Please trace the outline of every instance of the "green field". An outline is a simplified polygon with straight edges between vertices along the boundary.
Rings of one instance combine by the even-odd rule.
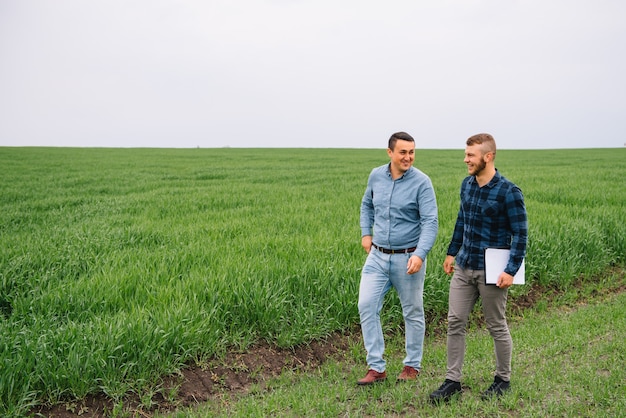
[[[100,392],[119,401],[129,392],[142,393],[156,386],[161,376],[175,371],[189,361],[202,361],[234,348],[242,349],[259,340],[286,347],[350,328],[359,321],[356,305],[360,269],[364,259],[358,222],[360,201],[370,169],[389,161],[384,150],[313,149],[128,149],[0,148],[1,168],[0,263],[0,416],[21,415],[37,402],[57,402]],[[499,151],[495,166],[523,189],[529,214],[529,245],[526,263],[527,282],[566,289],[578,278],[592,278],[626,262],[626,149]],[[424,300],[430,318],[442,318],[446,313],[448,279],[439,267],[454,225],[461,179],[466,175],[462,150],[417,150],[415,165],[432,177],[439,203],[440,233],[429,259]],[[392,293],[383,315],[389,331],[402,325],[400,309]],[[529,285],[512,288],[511,298],[519,297],[529,290]]]
[[[386,348],[390,377],[385,382],[369,387],[356,386],[356,382],[365,372],[361,339],[355,337],[349,349],[315,369],[307,371],[298,369],[285,371],[277,378],[264,380],[265,386],[253,385],[247,393],[223,393],[194,408],[180,408],[176,413],[166,415],[171,418],[239,417],[243,418],[276,416],[287,417],[431,417],[446,418],[469,417],[564,417],[626,417],[626,320],[626,292],[597,292],[597,286],[588,281],[562,292],[559,298],[547,297],[551,301],[549,309],[528,309],[521,315],[510,315],[509,324],[514,341],[512,389],[499,400],[483,401],[480,396],[493,380],[493,341],[485,327],[472,324],[468,336],[463,378],[463,394],[456,400],[444,405],[432,405],[428,395],[443,382],[446,364],[446,335],[427,335],[421,374],[415,383],[401,384],[395,383],[395,376],[403,368],[404,336],[399,332],[388,335]],[[603,276],[604,285],[624,284],[624,270]]]

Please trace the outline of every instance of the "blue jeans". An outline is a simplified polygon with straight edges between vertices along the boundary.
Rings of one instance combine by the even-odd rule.
[[[383,357],[385,346],[380,317],[380,313],[386,293],[393,287],[396,289],[401,303],[405,326],[405,341],[406,357],[403,362],[405,366],[410,366],[419,370],[421,366],[425,328],[425,322],[423,304],[423,291],[426,267],[425,259],[421,269],[417,273],[410,275],[406,274],[408,260],[411,254],[385,254],[372,247],[362,270],[359,294],[358,306],[364,343],[367,354],[366,360],[370,369],[380,372],[386,371],[386,363]]]

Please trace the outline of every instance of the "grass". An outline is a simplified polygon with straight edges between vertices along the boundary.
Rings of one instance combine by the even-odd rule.
[[[285,348],[355,326],[358,321],[356,298],[364,253],[360,247],[359,206],[369,170],[388,161],[385,151],[336,149],[132,149],[0,148],[0,336],[0,416],[20,416],[34,404],[62,402],[100,392],[123,404],[125,393],[150,393],[158,387],[159,376],[176,371],[187,362],[212,358],[232,349],[244,349],[260,339]],[[526,269],[528,282],[567,290],[579,277],[594,277],[626,262],[626,216],[623,187],[626,176],[626,149],[598,150],[498,151],[497,167],[524,190],[529,214],[530,238]],[[453,228],[461,179],[466,175],[462,151],[418,150],[415,165],[431,176],[437,194],[440,220],[439,236],[430,255],[425,292],[428,315],[434,322],[446,316],[448,279],[439,267]],[[393,331],[402,323],[398,301],[391,296],[383,318],[387,331]],[[531,287],[522,285],[511,292],[512,299],[523,296]]]
[[[358,387],[355,383],[364,373],[362,348],[358,340],[343,357],[332,360],[310,373],[286,372],[278,378],[268,381],[266,389],[256,388],[248,394],[219,396],[196,409],[186,409],[167,416],[171,418],[216,416],[225,417],[304,416],[335,417],[340,416],[363,417],[412,416],[453,417],[463,416],[542,417],[583,417],[626,416],[626,320],[626,293],[609,293],[583,300],[580,295],[594,293],[595,283],[587,282],[564,293],[565,299],[549,301],[550,309],[529,309],[509,321],[514,342],[512,390],[499,400],[482,401],[479,394],[490,385],[493,378],[493,341],[484,327],[474,327],[468,335],[462,395],[448,404],[435,406],[429,403],[428,394],[442,383],[445,372],[446,355],[445,336],[433,334],[426,340],[423,371],[416,383],[398,384],[392,378],[401,371],[404,339],[401,333],[389,336],[390,379],[372,387]],[[624,286],[624,271],[604,278],[615,286]]]

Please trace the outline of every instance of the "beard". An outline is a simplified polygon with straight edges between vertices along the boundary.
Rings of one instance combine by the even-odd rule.
[[[485,168],[486,167],[486,163],[483,158],[480,162],[469,169],[469,174],[475,176],[479,175]]]

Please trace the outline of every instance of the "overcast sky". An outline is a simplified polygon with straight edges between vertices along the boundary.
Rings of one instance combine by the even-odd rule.
[[[478,132],[490,132],[503,149],[621,147],[626,145],[626,0],[378,0],[0,0],[0,146],[161,147],[300,147],[383,148],[392,132],[403,130],[415,136],[417,148],[464,148],[464,139]]]

